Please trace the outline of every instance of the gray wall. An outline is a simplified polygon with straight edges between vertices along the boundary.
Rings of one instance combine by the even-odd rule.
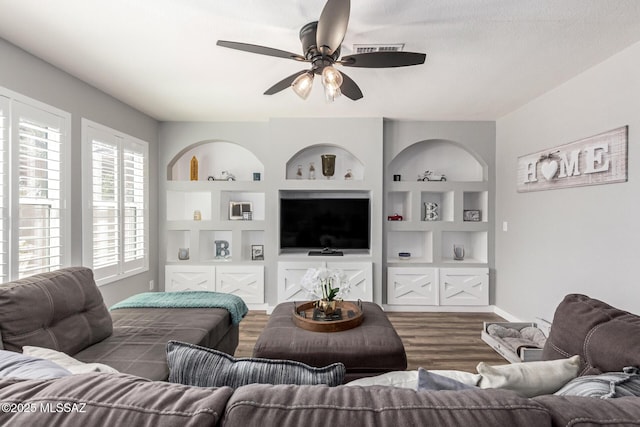
[[[81,170],[81,117],[88,119],[149,142],[150,188],[150,265],[147,273],[137,275],[121,281],[102,286],[101,291],[107,304],[110,305],[130,295],[149,290],[149,280],[154,280],[157,287],[158,253],[158,242],[156,230],[158,229],[157,189],[158,165],[157,157],[158,123],[153,119],[74,77],[37,58],[0,38],[0,86],[63,110],[71,114],[71,159],[73,176],[78,177]],[[80,179],[73,179],[71,190],[71,261],[71,265],[82,265],[82,228],[81,205],[82,183]]]
[[[587,294],[629,311],[640,312],[640,286],[634,268],[638,260],[640,229],[640,181],[638,172],[640,158],[640,44],[636,44],[565,83],[497,121],[496,174],[496,261],[497,279],[495,303],[499,308],[523,320],[531,320],[537,316],[550,320],[557,304],[565,294],[574,292]],[[623,183],[526,193],[516,193],[516,171],[517,157],[601,133],[625,125],[629,125],[629,146],[628,150],[629,180]],[[508,222],[508,232],[502,231],[503,220]]]

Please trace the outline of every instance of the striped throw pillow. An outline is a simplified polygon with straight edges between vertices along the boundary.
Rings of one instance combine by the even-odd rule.
[[[320,368],[312,367],[303,363],[294,361],[256,358],[235,358],[225,353],[216,350],[195,345],[176,341],[169,341],[167,345],[167,361],[169,369],[169,382],[202,387],[217,387],[228,386],[234,388],[253,383],[310,385],[323,384],[334,386],[342,384],[345,374],[345,366],[341,363],[336,363]]]
[[[589,375],[578,377],[572,380],[555,393],[556,395],[571,396],[596,397],[603,399],[631,396],[640,396],[640,369],[633,367],[625,367],[622,372],[610,372],[598,375]]]

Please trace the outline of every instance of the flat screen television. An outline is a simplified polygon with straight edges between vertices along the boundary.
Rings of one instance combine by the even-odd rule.
[[[366,198],[280,198],[280,245],[282,250],[307,250],[328,248],[342,250],[370,250],[370,200]]]

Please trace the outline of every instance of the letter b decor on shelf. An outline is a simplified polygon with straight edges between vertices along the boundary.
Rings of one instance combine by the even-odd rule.
[[[517,186],[517,192],[537,191],[570,187],[594,185],[627,181],[627,175],[628,125],[613,130],[553,148],[523,156],[518,157]]]

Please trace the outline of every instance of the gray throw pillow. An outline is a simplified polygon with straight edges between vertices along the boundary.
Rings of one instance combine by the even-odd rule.
[[[465,384],[448,377],[436,374],[420,367],[418,370],[418,381],[417,390],[422,391],[456,390],[472,389],[477,387]]]
[[[294,361],[264,359],[260,358],[235,358],[225,353],[216,350],[195,345],[176,341],[169,341],[167,345],[167,361],[169,369],[169,382],[202,387],[217,387],[228,386],[234,388],[253,383],[310,385],[323,384],[334,386],[342,384],[345,374],[345,366],[341,363],[336,363],[320,368],[312,367],[303,363]]]
[[[572,380],[555,393],[556,395],[573,396],[594,397],[604,399],[631,396],[640,396],[640,371],[634,367],[625,367],[622,372],[611,372],[598,375],[589,375],[578,377]]]
[[[56,364],[50,361],[33,357],[10,351],[4,350],[0,350],[0,378],[38,379],[46,379],[57,378],[71,375],[71,372]]]

